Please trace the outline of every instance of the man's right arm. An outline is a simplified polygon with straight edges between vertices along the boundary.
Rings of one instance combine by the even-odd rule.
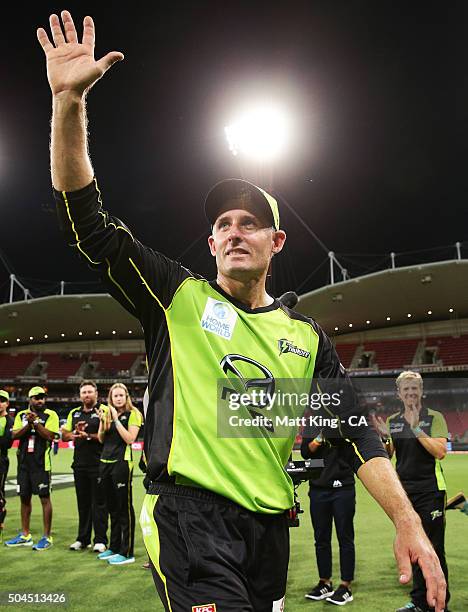
[[[93,170],[88,153],[85,98],[91,88],[115,62],[124,59],[120,52],[111,52],[96,62],[94,58],[94,24],[90,17],[85,17],[82,42],[78,41],[77,34],[70,13],[63,11],[62,18],[65,36],[62,31],[58,15],[51,15],[50,22],[53,45],[44,29],[40,28],[37,33],[39,41],[46,55],[48,79],[53,98],[51,146],[51,171],[60,226],[68,241],[79,253],[89,266],[99,272],[109,292],[133,315],[143,320],[143,302],[150,300],[152,308],[155,301],[164,309],[168,307],[178,286],[190,273],[178,264],[144,246],[135,239],[129,229],[118,219],[111,216],[103,209],[101,195],[93,175]],[[151,327],[157,327],[154,320],[150,320]]]
[[[92,18],[87,16],[84,20],[82,42],[78,41],[77,33],[71,15],[68,11],[62,11],[63,32],[58,16],[54,14],[50,16],[51,41],[44,28],[37,29],[37,36],[46,56],[47,64],[47,75],[53,98],[53,108],[51,154],[52,181],[55,188],[60,191],[76,191],[88,185],[93,180],[93,172],[87,151],[85,101],[86,94],[114,63],[123,59],[123,54],[116,52],[109,53],[98,61],[94,59],[95,30]]]

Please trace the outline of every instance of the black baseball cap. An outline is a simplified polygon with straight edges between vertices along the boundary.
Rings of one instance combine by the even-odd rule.
[[[251,202],[253,208],[256,213],[260,212],[264,213],[270,218],[272,227],[278,231],[280,224],[278,205],[276,199],[259,187],[245,180],[241,179],[232,178],[220,181],[213,186],[207,195],[205,200],[204,207],[205,214],[211,226],[213,226],[225,202],[237,198],[244,198],[246,202]]]

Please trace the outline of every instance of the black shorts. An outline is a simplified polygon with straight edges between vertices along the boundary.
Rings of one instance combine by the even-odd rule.
[[[17,480],[17,493],[22,497],[29,497],[33,494],[42,497],[49,497],[51,490],[51,475],[50,471],[40,470],[31,471],[20,467],[18,471]]]
[[[289,532],[285,514],[266,515],[251,512],[220,496],[205,490],[175,485],[152,485],[144,502],[140,519],[145,544],[151,561],[154,581],[165,610],[175,612],[267,612],[283,610],[289,555]]]

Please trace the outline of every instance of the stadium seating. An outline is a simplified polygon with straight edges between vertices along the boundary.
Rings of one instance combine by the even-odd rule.
[[[464,335],[457,338],[451,337],[447,337],[430,338],[426,340],[426,346],[437,347],[438,351],[436,356],[438,361],[441,361],[444,366],[453,365],[464,365],[468,364],[468,336]]]
[[[110,353],[94,353],[90,356],[89,361],[97,363],[96,376],[117,376],[121,373],[129,372],[139,353],[121,353],[117,355]]]
[[[378,365],[379,370],[400,368],[412,364],[419,341],[418,339],[404,339],[402,340],[396,340],[369,342],[364,342],[364,351],[375,353],[373,363]]]
[[[345,368],[349,368],[353,358],[359,345],[356,342],[351,344],[337,344],[336,349],[340,358],[341,362]]]
[[[0,353],[0,378],[5,379],[13,379],[24,374],[26,370],[35,358],[37,355],[30,353],[20,353],[16,355],[12,355],[7,353]]]
[[[80,356],[76,356],[65,354],[48,353],[42,355],[41,360],[48,363],[45,372],[48,379],[54,378],[59,379],[65,379],[70,376],[75,376],[81,365],[83,360]]]

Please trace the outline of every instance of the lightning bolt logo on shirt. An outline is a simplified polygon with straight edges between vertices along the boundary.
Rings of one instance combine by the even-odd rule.
[[[300,348],[296,347],[292,342],[288,340],[283,338],[283,339],[278,340],[279,354],[280,355],[288,353],[292,353],[298,356],[306,358],[310,358],[310,352]]]

